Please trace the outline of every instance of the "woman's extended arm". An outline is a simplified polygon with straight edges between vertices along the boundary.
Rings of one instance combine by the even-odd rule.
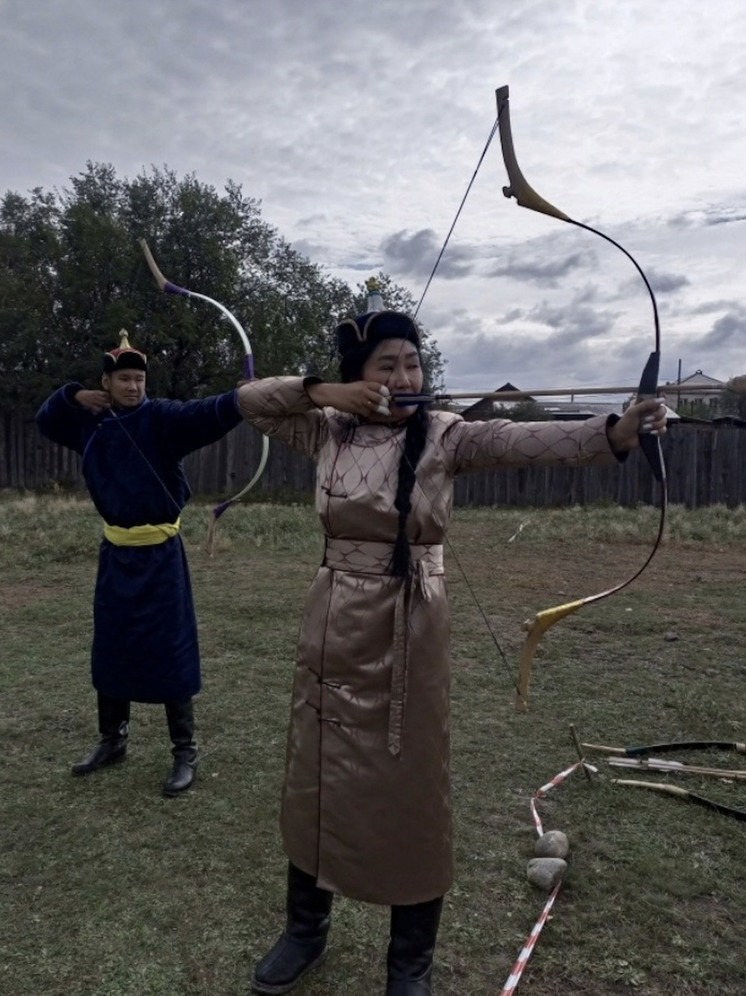
[[[310,395],[307,388],[319,386],[320,382],[313,378],[287,376],[259,379],[240,384],[237,394],[238,406],[243,418],[266,435],[277,439],[294,449],[311,456],[317,453],[324,415]]]
[[[499,419],[483,422],[465,422],[459,419],[449,425],[444,437],[446,452],[450,453],[452,472],[458,473],[504,466],[539,465],[561,465],[574,466],[604,463],[612,463],[614,459],[623,459],[626,452],[639,446],[639,429],[649,429],[660,433],[665,431],[665,408],[655,400],[634,404],[620,417],[597,416],[583,421],[551,421],[516,423]]]

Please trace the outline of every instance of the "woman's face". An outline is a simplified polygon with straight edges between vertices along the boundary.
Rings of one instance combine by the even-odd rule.
[[[392,395],[406,393],[418,394],[422,392],[424,376],[417,347],[407,340],[396,338],[384,340],[378,344],[362,368],[361,379],[379,383],[386,386]],[[389,415],[371,415],[371,421],[386,422],[397,421],[407,417],[415,410],[417,406],[399,406],[392,404]]]

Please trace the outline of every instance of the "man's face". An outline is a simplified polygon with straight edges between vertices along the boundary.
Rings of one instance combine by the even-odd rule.
[[[142,402],[145,396],[146,376],[144,371],[133,369],[125,369],[102,375],[102,387],[110,393],[112,405],[123,407],[135,407]]]

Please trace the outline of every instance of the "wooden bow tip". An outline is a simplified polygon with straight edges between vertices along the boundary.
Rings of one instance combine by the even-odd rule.
[[[166,290],[167,283],[169,283],[159,268],[154,258],[145,238],[140,238],[139,243],[142,250],[150,270],[159,288],[162,292]]]
[[[514,197],[520,206],[566,221],[571,220],[566,214],[540,196],[527,182],[518,165],[513,143],[509,109],[509,87],[505,85],[497,89],[496,93],[498,122],[503,158],[509,181],[509,186],[503,187],[503,193],[506,198]]]
[[[553,625],[567,615],[580,609],[589,599],[578,599],[571,602],[556,606],[540,611],[531,619],[524,621],[523,628],[527,635],[520,658],[518,678],[516,684],[516,694],[514,702],[515,711],[524,712],[528,711],[528,697],[533,657],[542,635]]]

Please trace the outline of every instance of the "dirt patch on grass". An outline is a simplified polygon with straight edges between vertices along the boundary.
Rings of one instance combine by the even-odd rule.
[[[7,611],[14,611],[55,598],[58,594],[56,586],[25,583],[21,585],[6,585],[0,584],[0,606]]]

